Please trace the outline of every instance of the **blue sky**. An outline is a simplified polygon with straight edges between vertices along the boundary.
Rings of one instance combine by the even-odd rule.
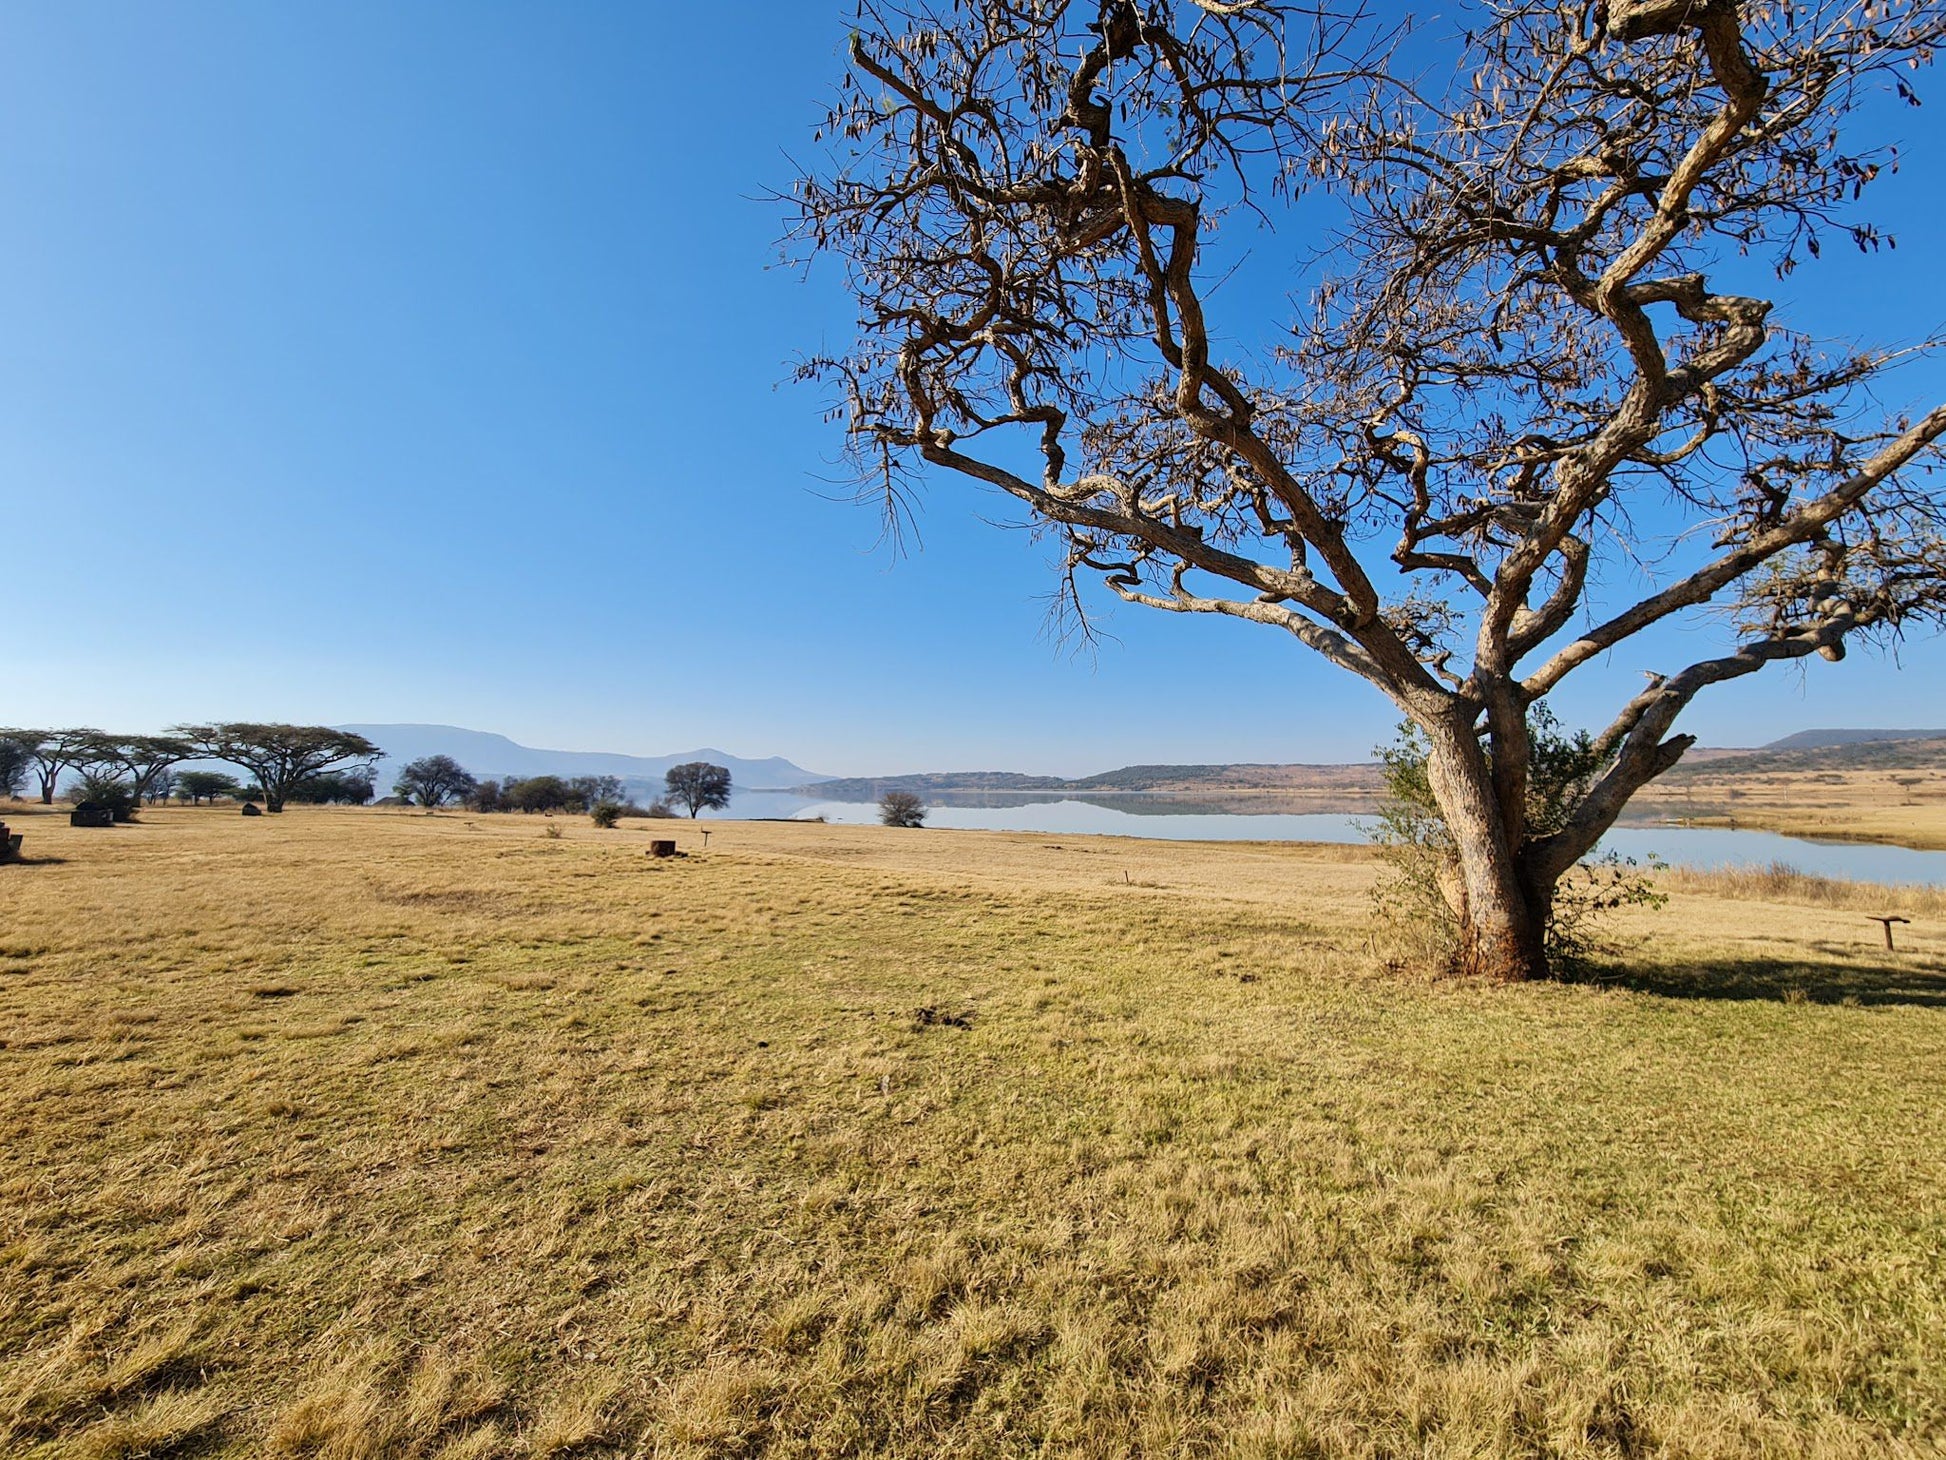
[[[1361,759],[1396,718],[1379,696],[1257,627],[1103,608],[1107,641],[1080,657],[1043,633],[1051,549],[1012,527],[1005,504],[943,479],[925,492],[919,551],[895,561],[870,510],[838,499],[837,439],[815,390],[784,383],[794,354],[846,341],[851,316],[834,276],[776,267],[781,216],[764,194],[786,186],[840,68],[849,5],[812,0],[720,7],[582,3],[18,4],[0,10],[0,501],[9,529],[0,723],[94,723],[134,732],[189,718],[455,722],[541,745],[654,754],[706,744],[840,774],[974,766],[1081,774],[1129,762]],[[1946,302],[1936,271],[1946,160],[1946,100],[1889,118],[1907,160],[1876,201],[1905,246],[1864,268],[1845,256],[1782,287],[1780,314],[1821,333],[1898,341],[1941,328]],[[1751,743],[1817,724],[1946,724],[1946,654],[1928,640],[1906,645],[1902,668],[1870,655],[1747,681],[1698,704],[1684,724],[1713,744]],[[1556,704],[1569,721],[1601,721],[1643,668],[1675,669],[1691,638],[1616,660]],[[1927,363],[1897,378],[1895,405],[1946,399],[1946,368]]]

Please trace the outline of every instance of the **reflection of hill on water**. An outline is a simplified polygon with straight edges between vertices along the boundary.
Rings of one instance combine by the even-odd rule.
[[[1135,816],[1319,814],[1368,814],[1375,810],[1375,798],[1353,794],[1294,794],[1279,792],[1246,792],[1189,796],[1163,792],[1083,793],[1062,789],[1026,791],[934,791],[923,796],[929,806],[980,809],[998,809],[1075,802]],[[862,803],[866,798],[827,795],[826,800]]]

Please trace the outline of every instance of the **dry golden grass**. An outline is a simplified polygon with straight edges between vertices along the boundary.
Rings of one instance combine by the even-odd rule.
[[[1196,1455],[1934,1455],[1946,1430],[1946,935],[1922,918],[1890,957],[1860,911],[1781,884],[1727,898],[1697,882],[1628,924],[1611,984],[1481,989],[1383,973],[1365,921],[1371,864],[1360,851],[718,823],[706,854],[651,863],[642,831],[497,818],[297,810],[277,819],[170,810],[108,832],[21,817],[34,864],[0,869],[0,1443],[7,1456]]]
[[[1946,915],[1946,888],[1881,884],[1810,874],[1781,861],[1766,865],[1712,869],[1670,868],[1656,879],[1662,891],[1701,894],[1741,903],[1777,903],[1833,907],[1876,913],[1929,917],[1936,921]]]
[[[1638,808],[1698,825],[1760,828],[1813,839],[1886,842],[1924,849],[1946,849],[1946,772],[1878,769],[1777,772],[1750,774],[1712,773],[1706,763],[1694,779],[1674,778],[1652,783],[1635,798]]]

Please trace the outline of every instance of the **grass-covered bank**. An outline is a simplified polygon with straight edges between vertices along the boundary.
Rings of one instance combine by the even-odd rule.
[[[0,1444],[16,1455],[1563,1454],[1927,1453],[1946,1431],[1946,938],[1918,923],[1889,957],[1856,910],[1679,890],[1670,909],[1638,921],[1618,986],[1467,989],[1383,972],[1364,927],[1370,864],[1357,852],[806,826],[716,825],[706,854],[651,864],[640,828],[544,837],[537,819],[298,811],[273,819],[179,810],[97,833],[30,818],[29,866],[0,869]]]

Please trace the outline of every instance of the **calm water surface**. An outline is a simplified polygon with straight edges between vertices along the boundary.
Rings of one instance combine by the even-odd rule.
[[[927,816],[927,827],[1074,834],[1116,835],[1175,840],[1365,842],[1369,816],[1334,814],[1133,813],[1076,799],[994,806],[932,806]],[[1808,873],[1881,882],[1946,886],[1946,853],[1872,844],[1819,842],[1769,832],[1637,825],[1617,827],[1605,840],[1602,848],[1640,859],[1653,854],[1672,865],[1706,868],[1783,862]],[[813,800],[779,793],[748,793],[737,796],[729,814],[740,818],[777,817],[870,825],[878,821],[875,803]]]

